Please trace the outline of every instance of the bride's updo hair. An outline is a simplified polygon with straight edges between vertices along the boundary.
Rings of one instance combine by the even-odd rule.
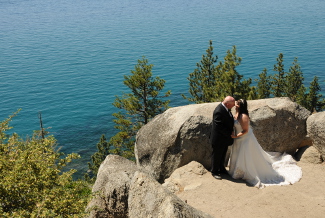
[[[249,113],[247,107],[247,101],[243,99],[238,100],[237,102],[239,105],[239,115],[243,114],[247,114],[245,115],[249,116]]]

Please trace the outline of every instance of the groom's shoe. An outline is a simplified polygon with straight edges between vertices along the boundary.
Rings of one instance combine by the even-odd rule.
[[[220,174],[216,174],[212,173],[212,176],[216,179],[221,180],[222,178]]]

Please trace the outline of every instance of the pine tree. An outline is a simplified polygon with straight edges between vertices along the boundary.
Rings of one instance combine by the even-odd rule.
[[[285,78],[286,73],[284,70],[283,58],[283,54],[281,53],[280,53],[277,59],[277,64],[274,65],[274,69],[272,69],[278,73],[274,75],[272,79],[272,85],[273,95],[276,97],[283,97],[285,94],[285,85],[286,87]]]
[[[293,62],[293,65],[290,67],[289,72],[286,76],[286,77],[285,96],[289,97],[292,101],[296,101],[297,100],[297,96],[301,87],[303,84],[304,79],[303,74],[297,58],[295,58]]]
[[[270,77],[271,81],[270,92],[276,97],[281,97],[285,96],[290,98],[293,101],[303,106],[309,110],[313,112],[320,111],[324,109],[325,101],[320,93],[321,89],[318,83],[318,77],[315,76],[308,89],[308,93],[303,83],[304,79],[302,71],[297,58],[295,58],[287,74],[284,70],[283,59],[283,55],[284,54],[280,53],[277,59],[277,64],[274,65],[274,70],[278,73]],[[266,92],[268,87],[260,84],[269,84],[263,80],[269,81],[263,78],[267,78],[266,68],[263,73],[259,75],[260,77],[258,85],[258,92],[262,94],[264,89]]]
[[[85,177],[86,181],[92,182],[96,179],[98,171],[99,168],[101,163],[105,160],[106,156],[110,154],[109,149],[109,145],[104,134],[103,134],[100,139],[100,140],[97,144],[97,149],[98,151],[91,156],[91,163],[88,162],[89,171],[85,174]]]
[[[259,79],[255,79],[255,80],[257,83],[257,89],[256,87],[257,97],[258,99],[262,99],[269,98],[271,94],[271,89],[270,91],[271,85],[271,77],[267,75],[267,70],[265,67],[262,72],[262,73],[259,74]]]
[[[322,94],[318,93],[322,90],[321,89],[318,82],[318,78],[316,75],[311,83],[310,82],[309,92],[307,95],[307,104],[305,107],[312,112],[321,111],[323,106],[324,106],[324,99],[322,99]]]
[[[133,119],[132,116],[128,116],[120,111],[118,113],[114,113],[113,115],[116,119],[112,120],[116,125],[113,127],[118,130],[119,130],[115,135],[110,138],[109,143],[110,147],[112,148],[111,153],[119,155],[124,157],[128,159],[133,159],[134,157],[134,148],[135,138],[136,132],[140,129],[140,125],[136,123],[133,123]]]
[[[225,97],[229,95],[238,98],[244,98],[248,99],[249,98],[249,94],[251,90],[250,85],[252,81],[250,78],[246,80],[246,79],[242,81],[243,75],[239,74],[236,68],[236,67],[240,65],[242,58],[237,56],[236,51],[236,46],[233,46],[233,47],[232,51],[228,50],[226,55],[224,58],[224,63],[220,62],[217,68],[219,72],[219,77],[217,83],[217,87],[220,87],[220,92],[218,97],[220,101],[221,100]]]
[[[297,95],[295,101],[302,106],[307,107],[308,103],[307,102],[307,98],[306,89],[304,85],[305,84],[302,84],[299,89],[297,93]]]
[[[118,154],[130,159],[134,159],[134,145],[136,133],[142,126],[146,124],[155,116],[163,112],[168,108],[169,100],[164,101],[162,98],[170,96],[171,92],[169,89],[164,95],[160,95],[160,92],[164,89],[165,80],[161,79],[162,78],[152,76],[152,64],[148,64],[148,60],[144,57],[141,58],[135,66],[135,70],[131,70],[131,75],[127,76],[124,76],[124,84],[130,89],[131,93],[125,93],[121,96],[117,96],[113,104],[117,108],[121,110],[117,113],[112,114],[116,119],[112,120],[116,124],[114,128],[120,131],[109,140],[109,145],[113,148],[112,153]]]
[[[245,79],[240,82],[241,83],[240,88],[235,96],[235,97],[239,97],[243,99],[252,100],[257,98],[256,88],[254,86],[250,86],[252,82],[252,79],[250,78],[246,79]]]
[[[182,93],[183,98],[196,103],[211,102],[215,101],[216,93],[217,89],[216,84],[217,75],[216,74],[215,65],[214,65],[217,61],[218,57],[213,55],[213,49],[212,42],[210,39],[209,43],[209,47],[206,51],[206,55],[202,55],[202,60],[196,64],[197,68],[193,71],[195,72],[190,73],[188,78],[190,87],[189,92],[192,97],[187,97]]]
[[[249,100],[253,100],[258,99],[256,88],[257,87],[254,86],[250,87],[250,91],[249,91],[247,99]]]

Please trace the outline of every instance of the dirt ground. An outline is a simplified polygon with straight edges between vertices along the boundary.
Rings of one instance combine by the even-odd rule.
[[[202,175],[193,175],[192,178],[186,178],[193,182],[178,193],[176,195],[193,207],[209,214],[215,217],[221,217],[225,218],[232,217],[248,218],[252,217],[257,218],[278,218],[282,217],[303,218],[318,218],[325,217],[325,164],[320,164],[302,163],[298,162],[298,166],[302,167],[303,177],[299,182],[292,185],[284,186],[270,186],[263,189],[259,189],[246,185],[245,181],[241,180],[233,180],[230,176],[226,176],[221,180],[217,180],[212,177],[210,173],[206,173]]]

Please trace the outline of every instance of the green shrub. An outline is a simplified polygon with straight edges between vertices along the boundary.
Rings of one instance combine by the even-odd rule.
[[[65,156],[56,149],[56,139],[52,136],[47,136],[43,139],[38,134],[34,133],[31,139],[22,140],[16,132],[9,136],[6,131],[10,129],[9,123],[16,113],[1,123],[0,136],[0,217],[82,217],[85,213],[85,209],[91,195],[91,191],[89,185],[83,180],[74,181],[71,175],[77,171],[73,169],[66,172],[62,171],[65,165],[80,156],[76,154],[70,154]]]

